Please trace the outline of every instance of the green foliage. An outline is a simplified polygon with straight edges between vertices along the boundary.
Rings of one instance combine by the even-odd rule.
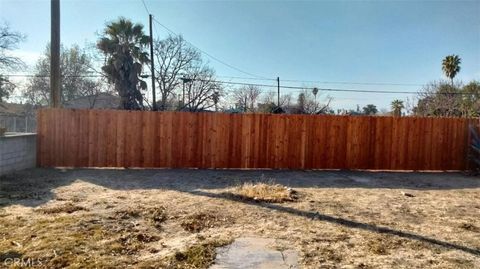
[[[444,81],[439,82],[434,82],[429,84],[425,87],[421,97],[419,100],[417,105],[414,109],[414,114],[422,116],[445,116],[468,117],[476,117],[480,116],[480,82],[476,81],[473,81],[464,86],[460,84],[453,85]]]
[[[121,17],[116,21],[109,23],[106,27],[103,34],[97,44],[97,48],[104,53],[107,58],[105,65],[101,68],[108,78],[109,82],[114,84],[116,90],[121,98],[121,107],[124,109],[135,110],[144,108],[142,90],[146,90],[146,82],[140,79],[143,65],[149,61],[146,50],[150,37],[144,34],[142,25],[133,23],[129,20]]]
[[[281,107],[278,107],[275,103],[271,102],[267,102],[267,103],[258,104],[258,111],[262,113],[274,113],[279,109],[281,109]]]
[[[473,81],[463,87],[462,89],[461,104],[463,115],[467,117],[479,117],[480,115],[480,82],[478,81]]]
[[[364,107],[363,106],[363,110],[364,114],[369,115],[375,115],[378,111],[377,107],[376,106],[372,104],[369,104]]]

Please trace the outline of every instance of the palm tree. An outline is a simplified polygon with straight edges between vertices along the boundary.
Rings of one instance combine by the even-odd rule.
[[[402,109],[404,108],[404,104],[402,100],[396,99],[391,102],[391,106],[393,113],[394,116],[401,116]]]
[[[453,85],[453,81],[454,77],[458,74],[460,70],[461,58],[457,55],[448,55],[443,59],[442,64],[442,69],[447,78],[451,80],[452,87]]]
[[[97,48],[105,54],[106,58],[105,64],[102,68],[110,83],[114,84],[116,90],[121,98],[121,108],[126,109],[143,109],[143,97],[141,90],[146,90],[146,83],[140,79],[143,65],[149,61],[145,49],[149,41],[150,37],[144,34],[142,25],[133,23],[129,20],[122,17],[115,21],[106,25],[103,36],[97,43]]]

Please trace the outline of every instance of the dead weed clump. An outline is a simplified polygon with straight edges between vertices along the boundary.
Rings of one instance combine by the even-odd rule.
[[[113,214],[115,219],[123,220],[136,219],[142,217],[147,221],[160,230],[162,223],[167,220],[166,208],[162,206],[157,207],[149,208],[129,208],[118,210]]]
[[[127,209],[119,210],[114,213],[115,217],[116,218],[124,220],[132,218],[137,218],[141,216],[142,211],[138,209],[128,208]]]
[[[243,199],[264,202],[276,203],[289,202],[294,201],[298,199],[297,192],[285,186],[279,184],[269,183],[265,183],[262,182],[258,183],[245,183],[234,190],[232,194],[238,197]]]
[[[202,243],[196,244],[187,248],[186,250],[177,252],[166,260],[165,268],[170,269],[205,269],[209,267],[214,261],[216,257],[216,248],[224,246],[231,243],[231,240],[213,240],[213,241]]]
[[[162,224],[167,220],[167,215],[165,207],[161,206],[159,207],[149,209],[147,213],[148,217],[148,218],[156,228],[160,229]]]
[[[480,228],[470,223],[461,223],[463,224],[459,225],[460,228],[468,231],[475,232],[480,232]]]
[[[418,251],[426,249],[434,250],[436,248],[424,243],[413,240],[406,239],[402,238],[398,238],[394,236],[388,235],[382,236],[377,236],[371,239],[366,242],[366,247],[370,253],[378,255],[388,255],[401,249],[406,249]]]
[[[371,241],[367,246],[370,252],[377,255],[386,255],[389,253],[388,248],[388,247],[385,243],[380,240],[374,240],[376,241]]]
[[[185,230],[190,232],[195,233],[199,232],[205,229],[216,227],[231,221],[230,218],[226,217],[220,216],[216,214],[208,212],[200,212],[186,217],[181,224],[181,225]]]
[[[108,246],[109,251],[114,254],[129,255],[133,255],[146,248],[146,244],[157,241],[160,239],[158,236],[148,234],[139,232],[141,233],[128,233],[123,235]]]
[[[72,203],[65,203],[57,206],[42,208],[41,208],[37,210],[45,214],[53,214],[66,213],[70,214],[77,211],[87,211],[87,209],[81,206],[75,205]]]

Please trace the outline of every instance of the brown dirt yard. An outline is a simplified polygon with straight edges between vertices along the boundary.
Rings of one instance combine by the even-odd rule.
[[[236,238],[247,236],[274,238],[276,250],[291,249],[298,251],[300,268],[480,268],[480,179],[456,173],[408,173],[349,171],[318,171],[166,170],[46,169],[33,169],[0,178],[0,267],[20,267],[18,261],[31,262],[40,268],[207,268],[215,256],[215,247],[224,245]],[[295,198],[278,203],[259,199],[248,199],[232,192],[244,184],[257,182],[275,183],[290,188],[295,192]]]

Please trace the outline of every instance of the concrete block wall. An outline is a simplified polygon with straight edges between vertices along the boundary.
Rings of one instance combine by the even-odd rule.
[[[0,175],[4,175],[16,171],[29,168],[32,168],[36,166],[36,134],[28,133],[8,133],[4,136],[0,137]]]

